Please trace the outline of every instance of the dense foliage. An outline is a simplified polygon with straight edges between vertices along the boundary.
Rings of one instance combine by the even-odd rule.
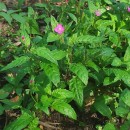
[[[7,31],[9,36],[4,37],[1,29],[0,44],[0,112],[1,116],[5,110],[20,109],[22,115],[3,129],[8,130],[20,130],[26,127],[26,130],[39,130],[38,125],[38,118],[35,113],[35,111],[42,111],[48,115],[50,115],[53,110],[55,110],[75,120],[76,120],[78,115],[76,114],[74,105],[75,103],[80,111],[86,108],[86,101],[91,98],[92,99],[90,112],[98,112],[104,116],[107,120],[105,126],[94,126],[99,130],[118,130],[117,119],[123,119],[123,122],[120,126],[120,130],[126,130],[130,129],[130,50],[130,28],[129,24],[130,20],[130,4],[129,0],[78,0],[80,1],[72,0],[64,1],[56,3],[53,0],[46,3],[40,3],[36,4],[31,7],[22,8],[22,3],[18,2],[18,6],[15,10],[11,9],[8,9],[4,3],[0,3],[0,15],[1,21],[5,20],[11,29]],[[16,101],[12,100],[12,96],[18,97]]]

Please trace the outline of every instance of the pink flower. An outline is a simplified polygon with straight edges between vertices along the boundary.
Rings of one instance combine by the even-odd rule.
[[[64,27],[60,24],[58,24],[54,29],[55,32],[59,34],[62,34],[64,31]]]
[[[102,13],[98,10],[96,10],[95,13],[96,16],[100,16],[101,14]]]
[[[127,11],[130,12],[130,7],[129,8],[128,6]]]
[[[25,37],[23,36],[21,37],[24,42],[25,38]]]
[[[66,3],[70,2],[68,1],[70,0],[65,0]]]
[[[29,81],[31,85],[32,84],[34,83],[34,80],[31,80]]]

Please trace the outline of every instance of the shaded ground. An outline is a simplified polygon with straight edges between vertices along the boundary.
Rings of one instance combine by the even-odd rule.
[[[95,127],[98,124],[102,124],[104,123],[103,120],[105,121],[101,115],[87,113],[86,112],[82,112],[79,114],[78,114],[79,116],[77,121],[74,121],[68,118],[63,115],[59,114],[59,113],[54,111],[54,112],[51,113],[51,116],[47,116],[47,115],[43,113],[39,113],[39,111],[36,115],[38,116],[40,121],[39,122],[39,126],[41,130],[96,130]],[[2,115],[0,117],[0,130],[4,130],[2,129],[11,121],[15,120],[20,114],[18,110],[16,112],[16,110],[14,111],[7,111]]]

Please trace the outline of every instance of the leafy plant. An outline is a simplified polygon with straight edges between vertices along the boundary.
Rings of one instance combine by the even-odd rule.
[[[27,7],[27,12],[21,9],[9,10],[4,3],[0,3],[0,17],[8,23],[11,28],[16,27],[14,34],[10,34],[10,40],[4,40],[0,37],[1,44],[0,48],[1,52],[0,72],[4,78],[4,82],[0,79],[1,84],[0,91],[0,114],[4,114],[4,110],[17,109],[28,109],[33,112],[36,111],[43,111],[49,116],[53,110],[55,110],[75,120],[80,116],[76,115],[74,102],[79,110],[85,110],[85,101],[91,97],[93,97],[94,101],[91,105],[91,112],[99,113],[107,119],[105,126],[97,127],[97,129],[102,128],[105,130],[116,130],[118,126],[121,130],[129,129],[129,110],[130,104],[129,100],[130,74],[129,75],[130,67],[129,63],[130,57],[130,48],[129,25],[129,2],[124,0],[117,1],[115,0],[81,0],[77,1],[71,0],[67,2],[60,2],[58,7],[54,1],[50,1],[47,3],[40,3],[36,4],[32,7]],[[37,129],[38,121],[38,117],[33,117],[29,114],[25,112],[25,113],[12,123],[8,125],[5,129],[16,129],[16,124],[22,123],[17,129]],[[113,119],[120,117],[124,119],[124,124],[117,126]],[[13,102],[11,97],[17,95],[18,100]],[[19,1],[18,7],[22,7],[23,1]],[[19,45],[12,40],[17,38]],[[24,117],[29,122],[23,122]],[[3,45],[5,41],[7,45]],[[6,58],[8,60],[4,62]],[[13,91],[16,94],[12,94]]]

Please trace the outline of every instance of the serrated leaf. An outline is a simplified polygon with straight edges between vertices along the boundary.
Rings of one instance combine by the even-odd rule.
[[[105,61],[110,59],[116,56],[113,49],[112,49],[108,47],[104,47],[101,49],[101,53],[100,54],[103,60]]]
[[[29,71],[30,69],[28,65],[28,67],[22,66],[21,69],[17,69],[17,68],[13,70],[17,73],[15,74],[17,75],[7,76],[5,78],[10,84],[14,85],[14,86],[19,84],[19,83],[23,78]]]
[[[111,123],[107,123],[104,128],[103,130],[117,130],[115,126],[113,126],[115,125]]]
[[[105,77],[103,83],[104,86],[112,84],[116,82],[117,81],[119,80],[115,80],[112,76],[110,77]]]
[[[4,111],[4,107],[0,104],[0,115],[2,115]]]
[[[30,123],[28,127],[29,129],[30,130],[40,130],[40,128],[38,128],[39,122],[39,118],[34,118]]]
[[[125,52],[124,59],[124,61],[130,61],[130,46],[128,46]]]
[[[22,56],[18,58],[13,61],[3,68],[1,71],[3,71],[16,67],[21,65],[27,62],[27,60],[28,62],[30,58],[26,56]]]
[[[12,14],[12,16],[11,14],[12,18],[16,20],[16,21],[22,23],[20,24],[24,24],[26,22],[25,17],[23,17],[19,14]]]
[[[0,2],[0,11],[7,11],[6,5],[2,2]]]
[[[47,5],[44,3],[37,3],[34,5],[41,8],[46,8],[44,9],[48,10]]]
[[[74,79],[70,80],[69,85],[69,89],[75,94],[75,98],[74,99],[77,104],[81,107],[83,104],[83,87],[84,87],[82,82],[77,78],[72,78]]]
[[[130,91],[127,89],[125,89],[125,93],[121,96],[121,100],[127,105],[130,107]]]
[[[88,6],[91,13],[92,13],[96,12],[94,11],[98,9],[98,6],[97,8],[91,0],[88,0]]]
[[[50,112],[48,106],[43,106],[42,103],[38,103],[38,101],[35,105],[36,109],[40,109],[41,110],[49,116],[50,114]]]
[[[126,117],[126,116],[129,112],[129,108],[119,106],[119,107],[116,108],[116,115],[120,116],[121,117]]]
[[[70,37],[69,37],[68,41],[67,45],[68,43],[68,45],[73,47],[74,45],[77,41],[77,33],[75,33]]]
[[[21,130],[27,126],[33,119],[33,117],[27,113],[25,112],[13,122],[12,122],[3,130]]]
[[[57,98],[64,99],[68,98],[73,99],[74,97],[74,96],[73,92],[72,92],[68,90],[59,88],[60,89],[57,89],[53,90],[52,95],[52,96]]]
[[[102,114],[104,116],[108,116],[106,117],[110,118],[112,113],[110,109],[105,103],[105,101],[103,97],[99,97],[99,99],[98,97],[94,103],[94,106],[98,112]]]
[[[53,42],[59,39],[59,35],[55,34],[51,32],[48,34],[47,41],[48,42]]]
[[[42,57],[57,65],[58,65],[57,61],[54,57],[52,53],[48,48],[43,47],[39,47],[33,51],[35,52],[33,53],[37,54],[37,55]]]
[[[109,39],[113,44],[113,45],[117,46],[121,45],[119,43],[119,36],[114,32],[113,32],[109,34]]]
[[[60,81],[60,76],[59,67],[58,69],[57,65],[50,63],[51,64],[46,63],[45,64],[41,64],[41,66],[44,70],[46,75],[47,75],[51,82],[52,81],[53,82],[56,87],[57,85]]]
[[[76,73],[76,77],[77,75],[81,81],[86,85],[87,85],[88,81],[88,71],[84,65],[78,63],[76,64],[71,64],[70,69],[75,75]]]
[[[56,50],[52,51],[52,53],[53,57],[57,60],[61,60],[62,59],[66,56],[66,52],[61,50]]]
[[[39,34],[40,35],[39,27],[37,22],[36,19],[34,19],[30,18],[29,23],[30,27],[29,25],[30,33],[31,34]],[[31,26],[32,25],[34,26]]]
[[[30,44],[30,37],[26,31],[24,30],[22,30],[21,33],[21,37],[24,36],[24,40],[22,41],[25,45],[27,48]]]
[[[129,130],[130,128],[130,120],[126,121],[124,123],[120,128],[120,130]]]
[[[21,103],[19,98],[18,96],[18,101],[15,101],[15,102],[8,99],[4,99],[0,101],[3,103],[4,103],[5,110],[6,108],[8,111],[9,107],[11,109],[16,109],[20,108],[20,103]]]
[[[116,76],[114,80],[117,80],[115,81],[119,80],[123,80],[125,84],[129,87],[130,87],[130,76],[129,72],[125,71],[126,70],[116,69],[112,69],[114,74],[116,75],[114,76]]]
[[[10,15],[4,12],[0,12],[0,16],[4,17],[4,18],[11,26],[12,19]]]
[[[35,13],[34,9],[32,7],[28,7],[28,17],[32,17]]]
[[[98,72],[99,72],[99,66],[95,64],[92,60],[88,60],[90,61],[87,61],[87,66],[88,66],[92,68]]]
[[[69,117],[70,118],[74,119],[75,121],[77,118],[77,116],[73,108],[68,104],[60,100],[56,100],[52,105],[52,108],[61,113]]]
[[[115,67],[121,66],[122,62],[120,58],[117,57],[116,56],[113,60],[111,65],[113,66],[117,66]]]
[[[3,99],[5,98],[10,94],[3,89],[0,89],[0,99]]]
[[[112,1],[110,0],[104,0],[104,2],[108,4],[112,4]]]
[[[22,8],[22,4],[23,5],[25,0],[18,0],[18,8]]]
[[[56,18],[51,15],[51,21],[52,31],[54,31],[54,29],[58,24],[57,20],[55,19]]]
[[[77,23],[77,19],[75,15],[71,13],[68,13],[72,20],[75,21],[76,25]]]
[[[103,37],[98,37],[90,35],[81,35],[83,36],[79,36],[77,39],[77,43],[82,43],[91,44],[89,43],[93,44],[97,43],[101,43],[104,39]]]
[[[42,105],[48,107],[50,106],[53,101],[53,99],[48,97],[47,95],[42,95],[41,100]]]

